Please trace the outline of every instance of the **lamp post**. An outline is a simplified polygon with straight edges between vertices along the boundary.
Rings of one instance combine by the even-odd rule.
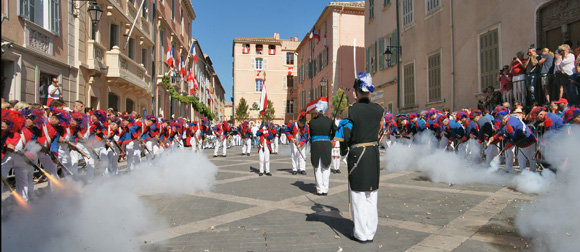
[[[326,95],[323,96],[325,96],[328,97],[328,88],[327,86],[328,80],[326,80],[323,76],[322,79],[320,81],[321,91],[320,89],[321,95],[322,97],[322,90],[326,90],[327,91]]]
[[[87,12],[88,12],[91,19],[92,29],[92,40],[96,40],[96,29],[97,25],[100,21],[103,12],[99,6],[98,5],[96,0],[73,0],[72,7],[74,9],[80,9],[80,6],[75,6],[77,5],[73,3],[76,2],[89,2],[92,4],[88,7]],[[76,18],[76,13],[75,16]]]
[[[385,50],[384,54],[386,57],[386,61],[390,63],[393,52],[396,53],[397,74],[397,109],[400,110],[400,101],[399,103],[400,97],[399,98],[400,90],[400,65],[399,60],[402,53],[402,47],[400,46],[386,46],[386,50]],[[397,41],[399,41],[398,38]]]

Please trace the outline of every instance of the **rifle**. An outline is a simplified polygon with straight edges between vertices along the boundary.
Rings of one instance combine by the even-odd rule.
[[[69,170],[59,161],[58,160],[54,154],[48,150],[45,149],[47,148],[42,147],[42,151],[51,157],[51,159],[56,165],[61,167],[64,171],[71,175],[73,175],[73,173]],[[45,174],[49,174],[46,171],[33,162],[26,154],[21,151],[16,151],[15,153],[24,158],[24,161],[28,164],[39,170]]]
[[[119,154],[124,155],[125,155],[125,153],[121,147],[117,142],[118,141],[112,141],[115,145],[116,146],[117,146],[121,153]]]
[[[75,145],[69,141],[67,140],[65,140],[65,143],[73,150],[77,152],[83,156],[84,157],[88,159],[92,158],[89,156],[91,155],[89,155],[85,153],[81,150]]]

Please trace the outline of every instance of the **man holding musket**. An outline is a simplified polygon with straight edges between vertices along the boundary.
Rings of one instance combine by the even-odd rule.
[[[370,93],[374,92],[374,87],[370,74],[360,72],[355,80],[354,87],[358,101],[348,108],[348,119],[344,119],[340,122],[338,131],[335,135],[335,140],[341,141],[341,152],[344,153],[349,150],[348,157],[348,167],[349,195],[352,202],[352,214],[354,226],[352,239],[361,243],[365,243],[372,242],[377,229],[378,219],[377,199],[378,195],[377,191],[379,186],[380,160],[379,148],[377,143],[381,120],[383,115],[383,107],[370,101]]]
[[[326,101],[326,97],[321,97],[316,104],[315,111],[312,119],[308,123],[309,132],[305,135],[310,135],[311,149],[311,162],[315,171],[315,178],[317,195],[324,196],[328,195],[329,186],[330,170],[332,146],[331,143],[331,135],[333,135],[336,130],[336,126],[333,120],[325,116],[324,114],[328,108],[328,102]]]

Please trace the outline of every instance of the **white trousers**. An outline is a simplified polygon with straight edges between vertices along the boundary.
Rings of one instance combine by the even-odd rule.
[[[316,189],[318,193],[328,193],[329,189],[329,185],[330,171],[329,167],[324,167],[321,160],[319,160],[318,168],[315,168]]]
[[[492,144],[490,145],[489,145],[487,149],[485,149],[486,158],[485,163],[486,161],[486,166],[489,166],[494,157],[498,155],[499,153],[499,149],[496,145]]]
[[[129,171],[136,169],[136,167],[140,164],[141,158],[141,147],[140,143],[136,140],[134,140],[128,143],[125,146],[127,158],[127,166]]]
[[[352,211],[353,217],[354,227],[353,231],[354,237],[362,241],[373,240],[377,229],[378,223],[378,215],[377,204],[378,194],[376,190],[371,192],[357,191],[350,190],[352,205]]]
[[[72,157],[74,151],[76,154],[76,151],[70,149],[67,144],[61,143],[59,143],[58,160],[62,163],[65,168],[72,172],[73,166]],[[61,174],[63,178],[66,178],[66,176],[70,175],[69,173],[63,170]]]
[[[104,150],[102,155],[100,156],[105,157],[106,162],[106,165],[103,166],[103,175],[107,176],[112,175],[118,175],[118,163],[119,151],[117,147],[113,145],[114,151],[112,149]]]
[[[520,147],[518,151],[518,163],[520,168],[520,172],[527,168],[526,167],[526,163],[528,163],[529,161],[530,171],[535,172],[537,172],[537,169],[535,160],[532,160],[533,156],[535,152],[535,145],[533,144],[529,146],[524,148]]]
[[[265,167],[265,172],[268,173],[270,172],[270,152],[266,145],[259,151],[260,169],[260,173],[264,173],[264,165]]]
[[[27,201],[33,199],[34,191],[34,184],[33,177],[34,169],[31,165],[26,164],[23,158],[15,154],[10,153],[6,153],[2,160],[1,167],[1,174],[5,179],[10,171],[13,167],[15,173],[16,185],[14,189],[23,199]],[[3,182],[2,184],[2,193],[5,190]]]
[[[247,139],[242,139],[242,154],[249,154],[251,151],[251,146],[252,148],[251,142],[251,138],[245,138]]]
[[[293,143],[291,143],[292,147],[291,146],[292,164],[292,171],[298,171],[296,170],[304,171],[306,165],[305,156],[301,155],[305,155],[306,144],[301,147],[300,148],[300,153],[298,150],[297,146]]]
[[[44,170],[53,177],[57,179],[58,179],[57,171],[57,167],[48,154],[43,153],[39,153],[38,155],[38,159],[41,163]],[[51,180],[48,180],[48,187],[49,191],[53,191],[53,184]]]
[[[505,166],[504,168],[506,172],[514,173],[513,164],[513,162],[515,154],[515,147],[513,147],[509,149],[505,151],[504,150],[505,158]]]
[[[197,140],[195,136],[191,136],[193,137],[190,137],[190,141],[189,143],[191,146],[193,152],[197,152]]]
[[[226,156],[227,147],[226,143],[227,139],[225,138],[222,139],[221,135],[220,137],[219,135],[216,139],[215,143],[214,156],[217,156],[220,146],[222,149],[222,155],[225,156]]]
[[[441,138],[439,142],[439,148],[441,149],[445,149],[449,143],[449,139],[445,136],[441,136]]]
[[[277,135],[274,139],[273,147],[273,151],[274,153],[278,153],[279,147],[279,138]]]

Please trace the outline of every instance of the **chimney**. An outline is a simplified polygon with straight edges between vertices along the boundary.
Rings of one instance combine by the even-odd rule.
[[[279,40],[279,33],[274,33],[274,39],[275,39]]]

